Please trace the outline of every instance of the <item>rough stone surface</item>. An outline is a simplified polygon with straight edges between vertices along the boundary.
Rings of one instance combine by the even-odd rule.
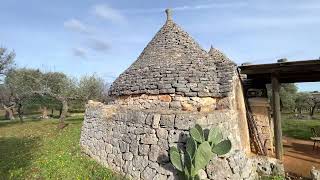
[[[313,167],[310,173],[311,175],[312,180],[320,180],[320,170],[318,170]]]
[[[240,114],[246,112],[240,112],[235,101],[235,83],[239,82],[235,73],[235,65],[219,51],[212,49],[207,53],[185,32],[169,18],[166,23],[147,46],[138,59],[123,73],[117,78],[110,89],[111,99],[107,105],[91,101],[87,104],[85,116],[81,132],[80,144],[84,152],[97,161],[113,170],[124,174],[133,179],[177,179],[177,172],[169,160],[169,149],[174,146],[185,150],[185,142],[189,136],[189,129],[197,123],[207,130],[212,127],[221,128],[223,137],[231,140],[232,148],[230,152],[222,157],[213,157],[208,166],[199,172],[202,179],[229,179],[233,180],[244,179],[255,179],[259,173],[268,174],[283,173],[282,164],[272,159],[250,156],[243,150],[248,143],[242,141],[241,137],[243,130],[247,130],[242,123]]]
[[[87,105],[84,123],[82,129],[80,142],[83,149],[87,154],[103,164],[116,171],[122,172],[128,175],[134,179],[153,179],[158,178],[167,179],[176,178],[176,172],[169,161],[168,151],[170,146],[176,146],[183,148],[189,134],[188,129],[194,126],[195,122],[199,123],[206,129],[212,127],[218,127],[223,130],[223,136],[230,139],[233,145],[230,153],[223,157],[214,157],[205,170],[200,173],[203,178],[214,179],[249,179],[257,176],[257,172],[265,174],[280,174],[283,170],[276,160],[261,157],[249,158],[241,149],[241,140],[239,137],[239,126],[236,111],[230,109],[220,110],[216,110],[205,113],[201,112],[166,111],[164,112],[156,110],[153,111],[140,109],[140,111],[127,109],[118,109],[116,113],[111,119],[106,116],[98,116],[103,118],[96,118],[96,114],[103,113],[103,109],[100,103],[91,103]],[[153,124],[146,121],[147,117],[156,117],[161,120],[158,127]],[[97,136],[95,135],[101,131],[102,133]],[[105,106],[115,106],[113,105],[102,105]]]
[[[225,97],[231,90],[230,82],[235,72],[235,64],[223,55],[217,50],[210,50],[209,54],[199,46],[193,39],[172,20],[167,20],[163,26],[145,48],[136,61],[113,82],[109,92],[111,96],[146,94],[152,95],[163,94],[179,94],[183,96],[198,97]],[[171,102],[169,97],[163,98],[167,102]]]

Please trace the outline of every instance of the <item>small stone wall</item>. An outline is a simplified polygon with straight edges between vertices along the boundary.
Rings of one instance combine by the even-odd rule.
[[[225,138],[229,138],[232,141],[233,149],[228,158],[220,159],[216,157],[219,162],[219,167],[213,163],[207,167],[208,177],[214,179],[218,168],[229,173],[223,172],[225,177],[241,176],[240,171],[236,174],[232,173],[232,169],[236,168],[238,162],[237,158],[240,147],[240,141],[237,123],[235,117],[235,112],[228,110],[222,110],[209,113],[170,111],[148,111],[146,110],[140,111],[125,109],[119,109],[115,106],[96,103],[90,103],[87,107],[85,121],[82,129],[81,142],[82,146],[88,154],[100,162],[117,171],[122,172],[135,179],[160,179],[175,178],[175,172],[169,161],[168,153],[169,147],[174,146],[183,147],[188,134],[188,130],[197,123],[206,128],[217,126],[224,130],[223,134]],[[107,112],[110,116],[101,116]],[[234,164],[230,165],[228,161],[232,161]],[[245,172],[249,174],[252,172]]]
[[[133,109],[122,109],[117,106],[91,102],[87,106],[84,124],[83,124],[80,143],[84,150],[87,154],[106,166],[116,171],[121,172],[134,179],[177,179],[176,172],[169,161],[168,153],[169,147],[174,146],[183,147],[190,127],[197,123],[206,128],[214,127],[218,126],[222,131],[224,137],[230,139],[232,143],[232,151],[224,157],[221,158],[215,157],[202,173],[203,177],[211,179],[253,179],[258,176],[256,172],[258,167],[254,158],[249,158],[241,146],[240,132],[238,124],[237,113],[232,110],[219,110],[207,113],[193,112],[169,111],[153,111],[147,110],[137,111]]]
[[[277,160],[256,156],[247,151],[250,147],[247,122],[246,123],[244,103],[239,81],[235,77],[233,85],[234,90],[229,96],[224,98],[201,97],[185,97],[174,94],[160,95],[121,96],[113,99],[108,106],[102,103],[89,101],[86,109],[85,118],[82,129],[80,143],[84,152],[102,164],[133,179],[177,179],[177,173],[171,164],[168,157],[169,148],[173,146],[184,148],[186,139],[189,135],[189,129],[196,124],[200,124],[204,129],[208,129],[212,127],[218,127],[222,130],[224,138],[230,139],[232,143],[232,149],[228,154],[222,157],[215,156],[206,168],[200,172],[202,179],[256,179],[259,173],[266,174],[271,174],[283,166]]]
[[[216,110],[229,108],[231,105],[227,98],[223,98],[201,97],[185,97],[178,95],[174,94],[160,95],[149,95],[144,94],[140,95],[135,95],[116,97],[108,103],[111,104],[118,105],[125,108],[126,107],[141,109],[152,109],[175,110],[190,111],[207,112]]]

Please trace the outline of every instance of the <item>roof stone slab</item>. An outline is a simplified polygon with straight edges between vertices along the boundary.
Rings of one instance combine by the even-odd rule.
[[[167,21],[145,48],[136,61],[114,81],[109,91],[110,95],[115,96],[146,94],[154,95],[163,94],[176,94],[185,96],[212,97],[217,97],[226,96],[226,93],[230,91],[230,88],[226,88],[228,83],[231,87],[230,78],[225,77],[228,73],[220,75],[218,71],[224,71],[230,66],[223,66],[224,61],[220,61],[226,56],[221,57],[211,55],[204,50],[193,40],[191,36],[183,30],[172,20],[170,11],[167,9]],[[223,85],[222,89],[219,88],[220,84]],[[218,54],[214,52],[213,54]]]
[[[217,76],[219,80],[218,82],[219,86],[219,94],[222,96],[227,96],[227,93],[231,91],[232,86],[232,78],[235,74],[237,65],[231,60],[223,53],[217,49],[211,46],[211,47],[208,53],[210,55],[216,66],[217,72]]]

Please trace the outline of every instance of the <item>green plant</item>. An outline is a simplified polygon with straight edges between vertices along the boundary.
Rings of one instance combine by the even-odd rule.
[[[221,131],[217,128],[211,128],[207,136],[206,137],[201,126],[197,124],[189,130],[191,137],[188,138],[186,144],[186,151],[179,150],[175,147],[170,147],[170,158],[171,162],[175,168],[179,171],[180,176],[184,179],[190,180],[199,179],[198,173],[200,169],[205,168],[214,155],[212,154],[216,154],[219,156],[223,155],[229,152],[231,148],[231,144],[230,140],[224,140]]]

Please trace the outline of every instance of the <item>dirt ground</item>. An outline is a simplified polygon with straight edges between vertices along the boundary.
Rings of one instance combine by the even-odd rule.
[[[288,172],[296,174],[303,177],[310,177],[310,171],[312,168],[312,166],[317,167],[315,168],[320,169],[320,146],[317,150],[313,150],[313,141],[300,140],[292,138],[285,137],[283,138],[284,154],[284,165],[286,172]]]

